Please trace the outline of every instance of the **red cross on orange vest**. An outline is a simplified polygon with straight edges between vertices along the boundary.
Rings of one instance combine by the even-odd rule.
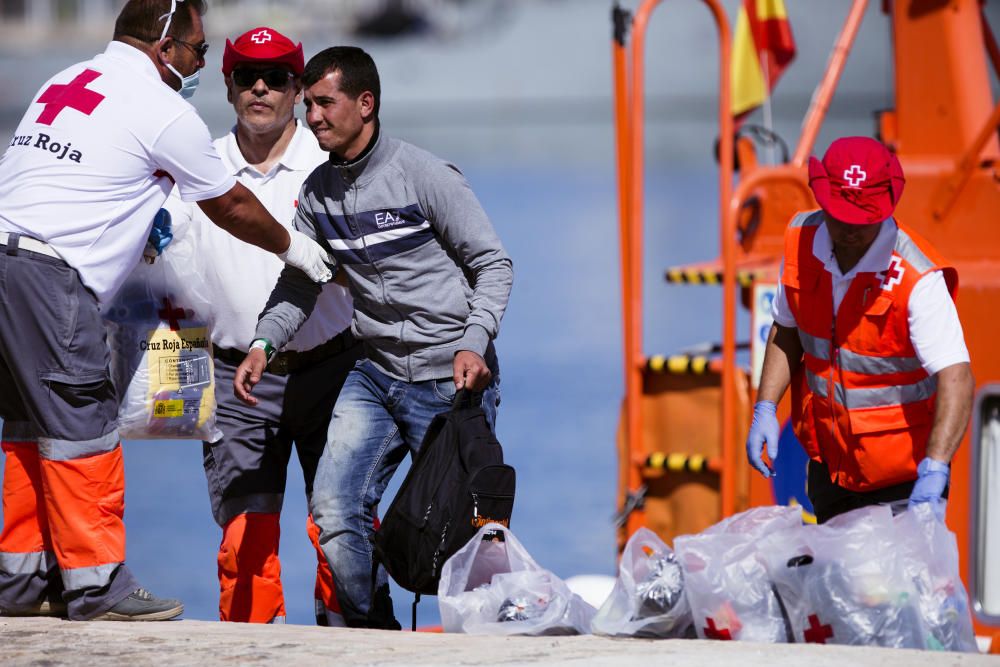
[[[45,104],[45,108],[35,122],[51,125],[62,110],[68,107],[72,108],[86,115],[90,115],[106,97],[95,91],[87,89],[86,85],[99,77],[101,73],[87,68],[85,71],[78,75],[68,84],[54,84],[47,88],[38,99],[38,103]]]
[[[179,319],[184,319],[186,314],[184,308],[174,308],[168,298],[164,296],[163,300],[164,308],[157,311],[158,317],[169,322],[170,330],[175,331],[180,329]]]
[[[890,264],[887,269],[879,273],[882,279],[882,290],[891,291],[893,287],[901,282],[905,270],[898,256],[893,256],[890,260]]]
[[[706,619],[708,625],[703,630],[706,638],[722,640],[732,640],[731,632],[727,629],[716,629],[715,620],[710,617]]]
[[[804,631],[804,640],[808,643],[813,643],[826,644],[826,639],[833,638],[833,631],[831,625],[821,625],[817,614],[812,614],[807,618],[811,626]]]

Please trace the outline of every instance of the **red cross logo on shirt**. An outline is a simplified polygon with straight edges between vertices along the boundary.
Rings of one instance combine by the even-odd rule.
[[[706,619],[707,625],[703,630],[705,637],[709,639],[726,640],[733,640],[729,629],[720,629],[716,627],[714,619],[710,617]]]
[[[861,183],[865,181],[867,176],[866,172],[861,169],[859,165],[855,164],[848,169],[845,169],[843,176],[851,188],[857,188]]]
[[[99,77],[101,73],[90,69],[86,69],[68,84],[53,84],[41,94],[36,102],[46,105],[44,109],[37,119],[38,123],[51,125],[62,110],[68,107],[76,110],[86,115],[90,115],[99,104],[104,100],[106,96],[86,88],[87,84]]]
[[[833,637],[832,627],[829,625],[821,625],[817,614],[813,614],[808,617],[810,625],[804,632],[804,639],[806,643],[814,643],[825,644],[826,640]]]
[[[250,40],[257,44],[261,45],[272,40],[272,35],[265,29],[263,29],[258,32],[251,35]]]
[[[892,291],[893,287],[901,282],[905,269],[901,264],[901,259],[895,255],[891,258],[889,268],[879,274],[882,278],[882,289],[886,291]]]
[[[174,308],[168,298],[164,296],[163,300],[164,308],[157,311],[159,319],[167,320],[171,331],[176,331],[180,329],[179,319],[184,319],[186,314],[184,308]]]

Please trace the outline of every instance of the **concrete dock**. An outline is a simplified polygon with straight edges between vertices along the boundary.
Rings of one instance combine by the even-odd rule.
[[[1000,666],[1000,656],[857,647],[808,645],[769,645],[719,641],[610,639],[591,636],[567,637],[500,637],[320,628],[308,626],[261,626],[198,621],[182,621],[153,623],[75,622],[46,618],[0,618],[0,663],[6,667],[29,665],[198,665],[300,665],[304,664],[355,665],[551,665],[731,665],[758,667],[932,666]]]

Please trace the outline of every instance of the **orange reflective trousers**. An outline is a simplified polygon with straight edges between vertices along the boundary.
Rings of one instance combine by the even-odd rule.
[[[281,566],[278,552],[280,536],[279,513],[244,513],[236,516],[225,525],[218,555],[218,572],[220,584],[220,621],[267,623],[286,616],[281,577]],[[328,611],[339,614],[340,610],[333,585],[332,573],[318,544],[319,530],[309,516],[307,523],[307,533],[317,553],[317,564],[315,598]]]
[[[3,530],[0,536],[0,570],[3,580],[3,605],[18,610],[30,610],[45,599],[52,601],[64,589],[69,592],[91,590],[90,599],[70,608],[70,617],[86,618],[99,613],[124,596],[117,586],[115,592],[104,590],[125,559],[124,494],[124,473],[121,446],[117,443],[112,450],[78,458],[49,459],[39,455],[39,445],[32,441],[3,441],[2,449],[6,455],[3,480]],[[121,580],[122,590],[131,588],[131,574]]]

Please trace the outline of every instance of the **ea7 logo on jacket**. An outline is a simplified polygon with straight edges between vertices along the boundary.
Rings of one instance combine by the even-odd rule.
[[[429,222],[415,203],[401,208],[381,208],[358,212],[351,215],[315,212],[318,235],[327,240],[337,262],[344,264],[371,263],[411,250],[432,240],[434,233]]]
[[[398,210],[394,216],[393,211],[385,211],[381,212],[374,212],[374,218],[375,224],[378,229],[385,229],[400,225],[405,223],[402,216]]]

